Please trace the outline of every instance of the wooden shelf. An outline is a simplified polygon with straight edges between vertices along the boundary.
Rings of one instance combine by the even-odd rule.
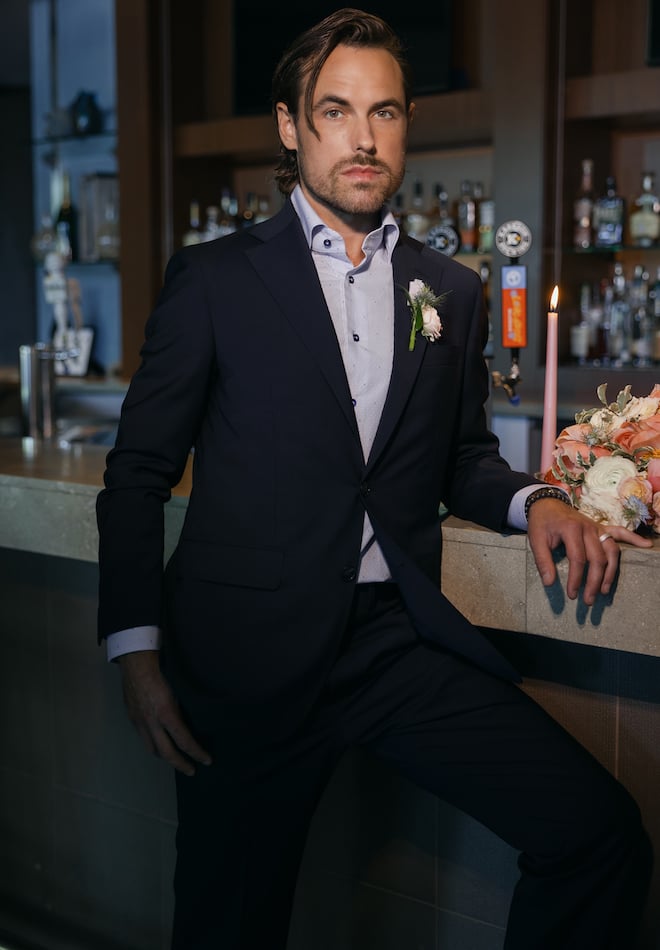
[[[479,144],[491,141],[492,134],[490,98],[480,91],[461,91],[418,98],[416,115],[410,131],[410,150],[414,152],[439,147]],[[270,115],[261,115],[210,120],[179,125],[174,131],[174,154],[176,158],[221,157],[235,161],[272,161],[278,153],[278,141],[274,121]]]
[[[642,125],[656,126],[660,121],[660,70],[651,68],[623,71],[568,79],[566,85],[566,120],[607,119],[614,125],[634,124],[637,128]]]
[[[278,140],[273,117],[269,115],[261,115],[210,120],[180,125],[174,131],[174,154],[176,158],[190,158],[215,156],[239,160],[260,158],[270,161],[278,152]]]

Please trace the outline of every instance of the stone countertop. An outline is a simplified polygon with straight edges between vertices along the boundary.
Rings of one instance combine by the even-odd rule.
[[[443,524],[443,552],[442,587],[447,596],[472,622],[485,627],[525,633],[652,656],[660,656],[660,537],[649,550],[621,544],[621,569],[614,595],[600,598],[593,607],[565,598],[566,560],[558,559],[558,582],[547,590],[540,582],[526,535],[521,533],[501,534],[449,516]],[[81,444],[66,446],[28,439],[0,439],[0,543],[1,547],[93,562],[97,559],[95,500],[102,483],[107,447]],[[190,488],[190,466],[166,508],[166,554],[173,549],[182,524]]]

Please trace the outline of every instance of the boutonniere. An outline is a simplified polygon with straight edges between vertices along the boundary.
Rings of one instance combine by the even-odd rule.
[[[443,327],[440,317],[436,308],[448,294],[437,295],[420,279],[410,280],[408,291],[405,291],[409,307],[412,311],[411,328],[409,343],[409,352],[414,349],[416,335],[418,331],[431,342],[438,340],[442,334]]]

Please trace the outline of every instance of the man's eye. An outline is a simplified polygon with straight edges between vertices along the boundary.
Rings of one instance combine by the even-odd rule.
[[[342,115],[341,109],[334,108],[326,111],[325,115],[329,118],[336,118]]]
[[[379,110],[376,114],[377,117],[382,118],[393,118],[393,114],[391,110],[384,109],[386,110]]]

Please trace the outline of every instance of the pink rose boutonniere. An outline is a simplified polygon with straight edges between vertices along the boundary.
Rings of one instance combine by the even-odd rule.
[[[437,341],[442,335],[443,326],[436,308],[448,294],[437,295],[420,279],[410,280],[408,291],[405,291],[408,303],[412,313],[409,347],[410,352],[414,349],[416,335],[418,331],[431,342]]]

